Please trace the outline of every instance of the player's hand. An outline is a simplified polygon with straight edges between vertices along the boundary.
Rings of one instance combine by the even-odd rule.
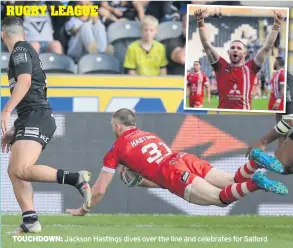
[[[205,20],[204,19],[207,15],[207,9],[198,9],[197,11],[196,9],[195,15],[197,22],[201,22]]]
[[[1,116],[1,127],[2,135],[3,135],[7,132],[8,126],[8,122],[10,118],[11,113],[6,111],[2,111]]]
[[[9,153],[9,152],[11,148],[11,144],[14,132],[10,130],[8,131],[3,135],[2,134],[1,140],[1,144],[3,154],[4,152]]]
[[[280,105],[280,102],[275,102],[272,108],[274,110],[278,110]]]
[[[285,18],[283,14],[281,13],[279,13],[274,10],[273,9],[274,15],[274,23],[278,25],[281,25]]]
[[[249,154],[253,148],[258,148],[262,150],[265,150],[266,149],[266,145],[261,141],[257,141],[259,142],[256,142],[248,146],[246,153],[246,157],[250,156],[249,155]]]
[[[87,213],[83,208],[82,206],[81,208],[77,209],[66,209],[66,213],[68,213],[72,215],[73,216],[83,216]]]

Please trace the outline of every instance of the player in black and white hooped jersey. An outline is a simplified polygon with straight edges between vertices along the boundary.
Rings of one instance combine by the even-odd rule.
[[[11,151],[8,169],[8,173],[11,180],[16,198],[22,211],[22,215],[23,223],[13,231],[13,233],[40,232],[41,228],[33,202],[33,195],[31,182],[57,182],[60,184],[68,184],[76,187],[84,198],[85,209],[90,204],[91,194],[89,183],[90,177],[90,173],[86,171],[81,171],[77,173],[73,173],[60,169],[55,169],[45,165],[35,165],[38,158],[52,137],[56,129],[55,119],[54,119],[50,105],[47,98],[47,79],[42,67],[41,62],[37,53],[25,39],[24,27],[22,21],[16,17],[6,17],[2,22],[2,38],[9,50],[10,56],[8,74],[11,96],[1,114],[1,123],[2,137],[1,142],[2,148],[2,152],[7,152]],[[11,128],[8,131],[8,123],[11,113],[15,108],[18,117]]]

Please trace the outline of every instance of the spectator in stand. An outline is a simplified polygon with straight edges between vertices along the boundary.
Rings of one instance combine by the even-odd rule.
[[[171,75],[184,75],[185,73],[185,54],[186,34],[186,21],[187,19],[186,14],[182,17],[182,34],[180,37],[168,40],[167,40],[165,45],[169,62],[169,64],[167,68],[168,70],[168,74]]]
[[[154,39],[156,35],[158,26],[158,21],[155,17],[147,15],[141,22],[142,40],[137,40],[130,44],[127,50],[124,62],[124,68],[128,70],[128,75],[135,75],[152,76],[167,75],[167,69],[166,67],[168,63],[167,59],[164,45]]]
[[[70,38],[69,38],[67,54],[77,61],[84,55],[89,53],[106,52],[107,46],[107,36],[106,29],[104,25],[101,21],[98,16],[81,16],[79,17],[71,17],[65,25],[65,29]],[[93,2],[89,1],[81,1],[76,3],[76,5],[93,5]]]
[[[150,1],[147,7],[146,12],[147,15],[151,15],[158,19],[160,21],[158,22],[173,21],[180,21],[181,17],[179,11],[179,9],[175,6],[174,5],[173,1]]]
[[[130,20],[141,20],[144,18],[145,14],[145,10],[144,10],[148,3],[148,1],[103,1],[101,2],[100,3],[99,14],[103,22],[107,26],[113,22],[119,21]]]
[[[60,23],[57,24],[56,21],[60,21],[60,17],[52,18],[48,10],[45,16],[40,15],[38,16],[22,16],[21,19],[22,19],[26,34],[26,39],[33,47],[38,53],[51,52],[59,54],[63,54],[63,49],[61,43],[53,38],[54,28],[52,27],[60,25]],[[50,1],[11,1],[1,6],[2,11],[1,16],[2,18],[6,16],[6,6],[11,5],[47,5],[49,10],[51,4],[57,5],[62,4],[58,1],[56,2]],[[63,16],[63,20],[67,19]]]

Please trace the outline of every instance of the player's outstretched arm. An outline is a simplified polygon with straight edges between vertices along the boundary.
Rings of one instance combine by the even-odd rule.
[[[113,178],[114,174],[114,173],[109,172],[102,170],[100,173],[98,178],[96,182],[92,187],[92,191],[91,206],[87,206],[83,205],[81,208],[77,209],[69,209],[65,211],[75,216],[83,216],[88,213],[91,209],[92,208],[100,202],[105,194],[107,189]]]
[[[264,44],[257,53],[254,60],[256,64],[260,67],[263,65],[266,59],[273,47],[278,35],[280,27],[284,19],[284,16],[280,13],[278,13],[274,11],[274,23],[272,29],[267,36]]]
[[[219,60],[219,56],[217,52],[209,40],[207,27],[205,27],[204,19],[207,13],[207,9],[198,9],[195,13],[195,15],[199,29],[199,33],[200,39],[207,56],[210,63],[210,64],[214,64]]]
[[[250,145],[249,146],[246,153],[246,157],[249,154],[252,148],[259,148],[263,150],[264,150],[267,145],[273,142],[279,138],[285,135],[290,131],[293,126],[293,116],[288,116],[290,117],[286,117],[281,120],[275,125],[273,129],[272,129],[264,136],[258,141]]]

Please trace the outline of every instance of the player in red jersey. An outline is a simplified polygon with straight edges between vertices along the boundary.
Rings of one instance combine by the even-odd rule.
[[[199,29],[199,33],[202,44],[210,63],[216,72],[216,79],[218,84],[219,100],[218,108],[225,109],[236,109],[251,110],[252,91],[253,93],[255,78],[265,61],[274,45],[276,39],[278,35],[281,24],[284,18],[282,14],[274,12],[275,19],[272,30],[268,35],[263,46],[256,54],[255,58],[245,63],[245,58],[247,55],[247,50],[245,44],[239,40],[235,40],[231,42],[230,47],[228,51],[230,62],[228,62],[219,55],[208,39],[208,31],[205,26],[204,19],[208,9],[198,9],[195,14]]]
[[[274,70],[276,70],[271,79],[271,94],[268,107],[268,110],[276,110],[283,111],[284,109],[284,94],[285,86],[285,72],[284,68],[285,62],[283,58],[281,57],[277,57],[275,62],[274,65]]]
[[[187,86],[189,90],[189,103],[190,107],[199,108],[203,107],[204,99],[204,88],[206,88],[207,94],[208,103],[210,103],[210,91],[209,80],[205,73],[201,72],[201,66],[200,61],[195,61],[194,64],[193,72],[190,72],[187,76]]]
[[[272,181],[260,172],[254,172],[260,167],[252,161],[239,168],[234,177],[234,175],[213,168],[207,161],[201,160],[193,154],[174,152],[167,146],[165,142],[156,135],[152,133],[143,131],[136,127],[136,122],[134,113],[128,109],[120,109],[114,113],[111,121],[112,127],[117,139],[110,151],[105,155],[101,172],[95,184],[92,188],[92,199],[90,208],[100,202],[105,193],[107,188],[110,183],[119,164],[121,164],[142,176],[142,180],[136,180],[142,187],[160,187],[166,189],[189,202],[201,205],[209,205],[226,206],[250,193],[260,189],[265,189],[280,194],[287,194],[287,188],[282,184],[276,181]],[[71,209],[66,211],[74,215],[84,215],[90,210],[84,206],[79,209]]]

